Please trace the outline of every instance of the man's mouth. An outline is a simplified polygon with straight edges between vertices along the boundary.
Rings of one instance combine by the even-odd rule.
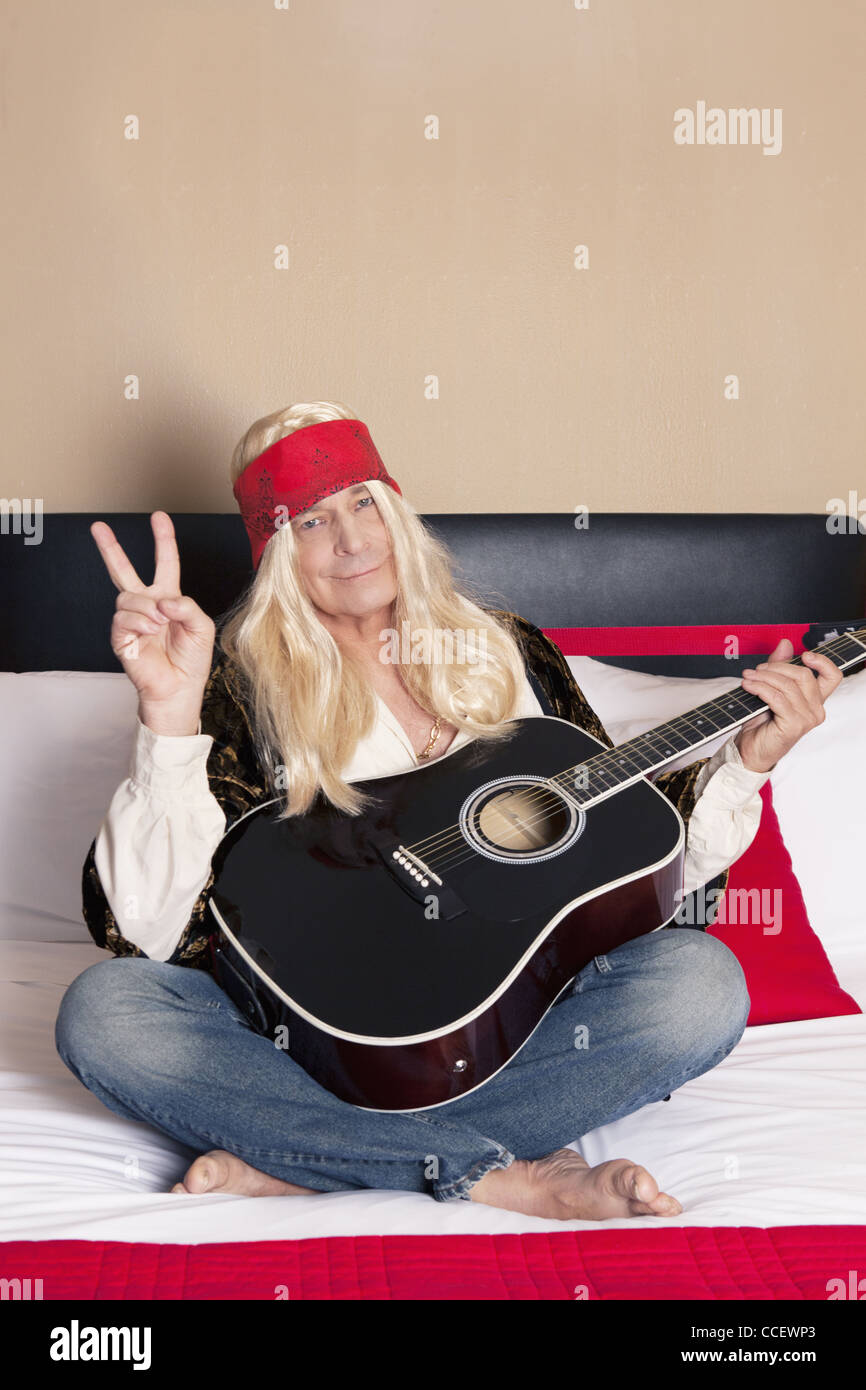
[[[349,581],[361,578],[376,572],[381,566],[381,561],[380,564],[362,572],[359,572],[353,575],[343,576],[338,576],[336,577],[345,581]]]

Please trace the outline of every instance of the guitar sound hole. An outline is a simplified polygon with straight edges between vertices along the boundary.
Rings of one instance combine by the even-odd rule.
[[[548,848],[560,840],[568,825],[568,820],[561,802],[531,787],[508,788],[490,797],[476,814],[476,825],[482,835],[493,847],[513,851],[530,851]]]
[[[461,811],[461,827],[467,839],[480,853],[503,862],[532,862],[561,852],[572,844],[582,830],[585,816],[539,778],[503,778],[480,788],[467,799]]]

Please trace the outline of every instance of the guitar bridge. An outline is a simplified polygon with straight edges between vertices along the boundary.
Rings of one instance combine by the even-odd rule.
[[[427,887],[431,881],[442,888],[442,880],[416,855],[402,845],[399,845],[391,851],[391,858],[411,877],[415,879],[420,887]]]
[[[437,903],[437,917],[449,920],[467,911],[466,907],[456,893],[418,856],[401,844],[395,844],[392,838],[380,834],[374,838],[374,845],[389,872],[411,897],[426,907],[431,896]]]

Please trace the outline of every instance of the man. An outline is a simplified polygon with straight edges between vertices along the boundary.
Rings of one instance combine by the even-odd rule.
[[[484,1085],[446,1106],[401,1114],[364,1111],[335,1098],[247,1023],[209,973],[207,903],[213,850],[239,815],[281,791],[284,815],[302,814],[319,792],[350,814],[364,813],[353,783],[443,756],[471,738],[496,739],[515,716],[555,713],[612,745],[554,644],[519,615],[482,608],[454,586],[447,552],[425,528],[387,472],[366,428],[345,406],[322,402],[282,410],[251,427],[234,453],[233,486],[249,534],[256,577],[219,629],[182,590],[173,526],[165,513],[153,513],[157,572],[145,587],[105,523],[94,523],[93,535],[119,593],[110,642],[139,695],[132,774],[118,789],[84,864],[84,916],[94,937],[117,957],[89,968],[68,987],[57,1021],[57,1050],[82,1082],[119,1114],[151,1123],[199,1154],[173,1191],[296,1194],[378,1187],[427,1192],[439,1200],[467,1199],[559,1220],[678,1214],[683,1208],[641,1165],[623,1157],[591,1167],[567,1143],[657,1100],[726,1057],[743,1033],[749,1006],[742,970],[727,946],[699,931],[665,930],[638,938],[587,964],[510,1063]],[[806,654],[811,671],[787,666],[784,644],[742,682],[770,707],[713,756],[656,779],[687,823],[686,892],[727,868],[751,842],[760,816],[759,788],[780,756],[824,718],[823,701],[842,678],[828,658]],[[383,637],[407,620],[411,631],[468,630],[485,653],[484,665],[382,661]],[[576,1026],[588,1028],[593,1045],[584,1052],[572,1046]]]

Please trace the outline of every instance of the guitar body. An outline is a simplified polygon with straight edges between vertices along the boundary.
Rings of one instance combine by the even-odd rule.
[[[231,828],[216,851],[210,906],[217,925],[212,936],[213,973],[256,1030],[275,1039],[320,1084],[346,1102],[370,1110],[418,1110],[445,1104],[484,1084],[512,1059],[574,976],[594,957],[672,920],[683,881],[685,826],[675,807],[644,777],[584,809],[568,795],[562,769],[575,767],[605,747],[593,736],[556,717],[514,719],[508,739],[490,745],[472,741],[428,765],[356,784],[376,799],[372,811],[357,818],[338,812],[320,797],[308,815],[277,821],[278,800],[253,809]]]

